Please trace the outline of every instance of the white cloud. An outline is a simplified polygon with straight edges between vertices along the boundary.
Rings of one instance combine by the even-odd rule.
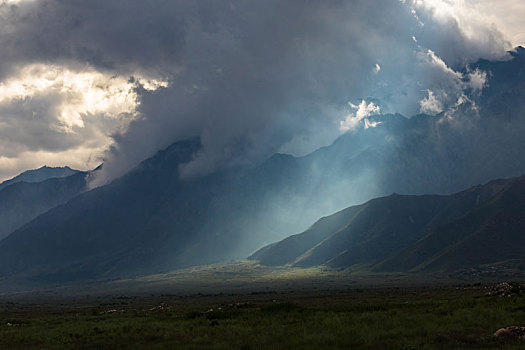
[[[420,100],[420,112],[433,115],[451,109],[455,108],[464,103],[474,103],[469,99],[465,98],[465,92],[470,89],[474,93],[480,94],[487,83],[487,73],[481,70],[477,69],[473,71],[467,69],[466,74],[454,70],[450,67],[433,51],[429,49],[425,51],[421,49],[420,54],[420,58],[421,62],[427,71],[427,75],[431,78],[432,83],[426,90],[427,96]]]
[[[504,33],[513,46],[525,45],[525,1],[521,0],[498,0],[497,2],[493,0],[466,0],[465,3],[471,6],[484,16],[484,21],[493,24]]]
[[[449,67],[447,65],[441,58],[436,55],[434,51],[433,51],[429,49],[426,51],[427,61],[427,62],[434,66],[440,70],[447,75],[454,79],[461,79],[462,75],[461,73],[455,71]]]
[[[367,117],[372,115],[376,115],[381,113],[381,108],[372,102],[367,103],[367,101],[363,99],[358,106],[351,103],[349,105],[353,111],[345,116],[344,120],[340,121],[340,130],[344,132],[354,130],[357,128],[361,121]],[[374,127],[378,125],[377,123],[371,122],[365,119],[365,128]]]
[[[81,70],[72,70],[59,65],[33,64],[22,67],[0,83],[0,174],[14,175],[28,166],[37,167],[46,162],[50,165],[69,165],[84,168],[89,167],[99,162],[104,150],[108,148],[112,141],[112,133],[125,130],[128,124],[138,116],[139,99],[136,90],[139,85],[145,89],[154,90],[167,83],[140,77],[133,79],[107,74],[88,68]],[[57,164],[57,159],[62,159],[61,164]],[[72,158],[72,154],[80,158]]]
[[[487,82],[487,73],[481,70],[477,69],[476,70],[468,72],[467,74],[468,78],[467,83],[472,89],[479,92],[480,91],[486,86]]]
[[[425,22],[430,18],[442,26],[451,28],[456,26],[459,31],[467,40],[469,46],[482,48],[487,58],[500,58],[502,54],[498,44],[501,40],[501,35],[504,29],[501,25],[509,16],[517,16],[512,12],[511,5],[516,2],[512,0],[498,0],[497,5],[492,1],[490,1],[492,8],[498,7],[505,10],[499,15],[497,23],[495,23],[491,10],[488,5],[480,7],[477,0],[411,0],[407,1],[415,12]],[[509,34],[507,32],[503,33],[507,38],[505,45],[507,50],[512,48],[513,44],[509,39]],[[481,0],[487,4],[488,0]]]
[[[434,115],[443,112],[444,106],[443,108],[443,103],[437,99],[433,91],[429,90],[427,90],[427,97],[426,97],[420,101],[421,111],[423,113]]]
[[[103,114],[111,118],[116,118],[123,115],[134,115],[138,102],[135,90],[136,84],[128,78],[113,76],[92,70],[80,71],[72,71],[64,67],[55,65],[33,64],[22,68],[13,76],[0,83],[0,104],[8,103],[13,100],[26,100],[43,93],[60,95],[60,103],[57,107],[58,114],[57,119],[57,126],[65,132],[73,132],[73,127],[84,127],[83,116],[90,114]],[[153,90],[166,84],[156,81],[150,81],[137,77],[136,82],[146,81],[144,87]]]
[[[378,121],[372,121],[368,119],[364,119],[365,123],[364,128],[366,129],[370,128],[374,128],[382,124],[382,122]]]
[[[486,30],[487,26],[487,22],[486,19],[482,13],[478,12],[472,4],[462,0],[413,0],[414,10],[423,9],[431,13],[434,18],[442,23],[446,23],[453,19],[455,20],[464,34],[470,38],[474,38]]]

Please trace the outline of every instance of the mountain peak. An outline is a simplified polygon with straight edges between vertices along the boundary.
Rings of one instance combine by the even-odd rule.
[[[50,167],[46,165],[36,169],[27,170],[12,178],[0,183],[0,190],[12,184],[24,181],[25,182],[32,183],[44,181],[51,178],[60,178],[69,176],[79,172],[78,170],[74,170],[67,166],[61,167]]]
[[[30,170],[25,171],[24,173],[26,172],[42,170],[56,169],[69,170],[74,170],[68,166],[56,167],[44,165],[44,166],[41,167],[36,169]]]

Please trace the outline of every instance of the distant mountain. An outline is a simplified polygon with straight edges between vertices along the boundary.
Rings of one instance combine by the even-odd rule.
[[[288,265],[302,267],[309,267],[323,265],[338,268],[345,268],[355,265],[372,267],[377,271],[451,271],[512,260],[525,260],[525,176],[508,180],[493,181],[450,196],[404,196],[395,194],[387,197],[372,200],[362,205],[351,207],[318,221],[303,233],[295,235],[261,249],[249,257],[265,265]]]
[[[50,167],[44,166],[40,168],[32,170],[28,170],[18,175],[13,178],[0,183],[0,191],[4,188],[10,185],[20,182],[26,182],[31,183],[40,182],[52,178],[61,178],[69,176],[74,174],[78,172],[78,171],[66,166],[64,167]]]
[[[256,167],[228,169],[198,178],[180,179],[180,167],[194,158],[201,147],[199,140],[179,141],[145,161],[129,173],[107,185],[85,193],[45,213],[0,241],[0,275],[21,274],[35,278],[60,281],[91,278],[128,276],[245,257],[264,245],[285,238],[290,232],[302,232],[314,221],[344,208],[395,192],[416,195],[428,193],[449,194],[492,179],[516,176],[525,173],[525,114],[521,108],[497,109],[498,97],[519,96],[522,78],[504,80],[510,71],[521,72],[525,67],[525,52],[518,50],[508,60],[499,62],[479,61],[489,73],[488,87],[494,82],[497,89],[487,88],[487,96],[471,96],[478,107],[433,116],[421,115],[408,118],[398,114],[371,116],[367,119],[378,126],[366,128],[364,120],[360,127],[339,137],[334,143],[303,157],[277,154]],[[363,258],[373,260],[380,254],[394,252],[429,230],[467,213],[470,209],[468,196],[464,209],[450,210],[450,216],[441,219],[447,205],[442,197],[430,196],[429,202],[413,203],[398,195],[397,213],[409,222],[400,222],[394,238],[378,252],[368,251],[374,240],[359,249]],[[356,240],[368,232],[380,242],[383,230],[390,222],[379,202],[364,206],[368,209],[355,217],[355,226],[362,231],[336,237],[351,237]],[[320,248],[314,254],[297,262],[306,265],[327,261]],[[342,267],[352,262],[353,254],[341,254]],[[313,236],[326,234],[325,230],[318,230]],[[274,263],[291,262],[287,257]],[[351,220],[343,215],[341,221]],[[410,224],[411,215],[416,224]],[[343,243],[330,240],[335,245]]]
[[[46,174],[37,175],[33,173],[32,177],[22,177],[25,181],[18,181],[11,184],[0,190],[0,239],[5,237],[19,227],[35,218],[39,215],[56,206],[65,203],[72,198],[86,190],[86,177],[87,173],[83,172],[73,171],[72,175],[66,176],[53,177],[37,183],[36,180]],[[63,168],[64,172],[46,172],[47,175],[56,174],[64,174],[69,172]],[[28,182],[24,179],[31,179],[36,181],[34,182]]]
[[[379,270],[432,271],[449,271],[511,260],[518,260],[525,261],[525,178],[521,177],[501,183],[493,183],[491,187],[496,187],[495,193],[483,205],[478,205],[461,218],[431,230],[427,235],[384,261],[375,268]]]
[[[192,203],[205,201],[192,185],[179,181],[178,169],[181,164],[190,160],[200,146],[197,140],[177,143],[141,164],[128,174],[106,186],[87,192],[49,211],[13,233],[0,242],[0,273],[5,276],[29,270],[35,275],[43,276],[47,279],[83,279],[110,273],[115,270],[118,275],[133,269],[147,269],[163,247],[176,256],[193,238],[184,230],[187,220],[195,221]],[[167,248],[166,243],[171,239],[177,243]],[[179,200],[172,200],[178,196]]]

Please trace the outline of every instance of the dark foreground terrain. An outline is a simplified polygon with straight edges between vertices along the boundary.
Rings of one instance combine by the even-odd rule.
[[[453,286],[413,287],[394,288],[388,287],[295,292],[291,291],[273,291],[208,295],[202,294],[188,296],[170,295],[129,296],[125,295],[98,296],[94,294],[71,297],[4,296],[0,300],[0,349],[7,349],[222,349],[479,349],[525,349],[525,340],[512,337],[494,337],[494,332],[503,327],[525,325],[525,297],[516,283],[502,285],[476,284]]]

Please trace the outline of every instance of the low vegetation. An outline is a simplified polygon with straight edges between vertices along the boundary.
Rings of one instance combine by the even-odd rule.
[[[525,326],[525,298],[522,293],[513,293],[519,289],[515,283],[510,286],[474,285],[450,287],[350,289],[335,291],[297,292],[279,292],[269,291],[249,294],[176,296],[165,295],[133,297],[123,296],[88,296],[65,299],[3,299],[0,303],[0,349],[202,349],[430,349],[524,349],[525,340],[511,336],[493,336],[498,329],[511,326]],[[501,293],[502,288],[510,292]]]

